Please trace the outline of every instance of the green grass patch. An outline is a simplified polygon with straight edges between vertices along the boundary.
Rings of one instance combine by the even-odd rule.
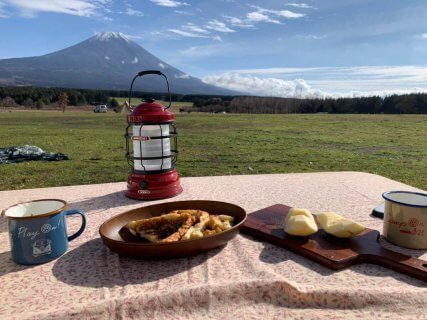
[[[211,114],[193,113],[176,115],[176,123],[179,134],[179,157],[177,168],[182,176],[199,176],[241,174],[335,171],[349,170],[374,173],[424,189],[427,187],[427,139],[423,138],[427,129],[427,115],[281,115]],[[103,114],[94,114],[90,112],[4,112],[0,113],[0,148],[27,144],[36,145],[49,152],[63,152],[72,160],[57,162],[27,162],[15,164],[0,165],[1,190],[125,181],[130,170],[125,159],[124,131],[126,126],[125,115],[111,113]]]

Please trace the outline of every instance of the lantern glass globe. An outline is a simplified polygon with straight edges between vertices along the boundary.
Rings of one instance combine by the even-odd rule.
[[[171,146],[169,138],[151,139],[153,137],[160,137],[169,136],[169,125],[134,125],[132,129],[133,131],[133,137],[138,137],[143,139],[133,139],[134,158],[147,157],[154,157],[171,156]],[[148,160],[144,160],[134,159],[134,169],[140,171],[154,171],[172,169],[172,162],[170,157],[168,158]]]

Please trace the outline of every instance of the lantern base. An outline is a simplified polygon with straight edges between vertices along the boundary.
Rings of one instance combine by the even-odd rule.
[[[180,184],[178,172],[174,168],[174,170],[162,173],[150,174],[139,174],[133,173],[129,175],[128,179],[126,196],[133,199],[142,200],[155,200],[169,198],[179,194],[183,190]]]

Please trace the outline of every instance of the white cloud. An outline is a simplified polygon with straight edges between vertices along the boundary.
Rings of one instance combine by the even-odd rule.
[[[230,16],[226,16],[226,14],[224,17],[232,26],[242,28],[253,28],[254,26],[254,25],[240,18]]]
[[[211,38],[208,36],[197,32],[193,32],[177,29],[168,29],[168,31],[169,31],[176,34],[184,37],[197,38]]]
[[[319,90],[312,89],[303,79],[296,79],[291,81],[273,78],[261,78],[248,75],[244,76],[234,73],[223,73],[225,74],[205,76],[202,80],[206,83],[242,92],[246,92],[255,95],[281,97],[324,97],[324,93]]]
[[[204,28],[203,28],[192,23],[187,23],[180,28],[182,29],[168,29],[172,32],[181,36],[196,38],[210,38],[216,41],[220,41],[223,39],[218,35],[211,35],[211,31],[207,30],[206,29],[211,29],[209,30],[225,33],[236,32],[229,28],[223,23],[217,20],[212,20],[208,22],[205,30]]]
[[[294,7],[298,8],[309,9],[315,9],[314,7],[309,5],[306,3],[288,3],[285,5]]]
[[[110,60],[109,56],[105,56],[104,59],[106,60]]]
[[[280,10],[282,11],[273,12],[277,15],[288,19],[296,19],[301,18],[305,16],[305,14],[295,13],[291,11],[287,10]]]
[[[305,35],[295,35],[295,37],[304,39],[308,39],[319,40],[325,38],[325,36],[321,35],[307,34]]]
[[[193,32],[205,34],[209,34],[211,32],[209,31],[204,29],[192,23],[187,23],[186,25],[182,26],[182,30],[183,29]]]
[[[259,12],[251,12],[247,14],[247,20],[253,22],[267,22],[271,23],[280,24],[280,21],[270,18],[269,16],[263,13]]]
[[[180,14],[184,15],[193,16],[193,13],[181,10],[174,10],[174,12]]]
[[[0,18],[7,18],[8,16],[4,10],[4,8],[5,4],[1,2],[0,3]]]
[[[206,28],[220,32],[225,33],[231,33],[236,31],[226,26],[226,24],[215,19],[210,21],[209,21],[206,27]]]
[[[175,73],[174,77],[180,79],[190,79],[190,76],[188,74],[184,74],[176,75]]]
[[[287,19],[296,19],[301,18],[305,16],[305,14],[297,13],[287,10],[276,10],[266,9],[258,6],[252,5],[249,6],[257,10],[256,12],[252,12],[248,14],[248,19],[250,19],[249,15],[250,15],[255,19],[259,19],[257,20],[252,20],[255,21],[262,21],[269,22],[278,21],[271,18],[271,15],[273,15]]]
[[[427,39],[427,33],[423,33],[422,35],[421,33],[421,37],[425,39]]]
[[[150,1],[160,6],[169,7],[175,7],[186,6],[190,6],[190,4],[183,2],[176,1],[172,0],[152,0]]]
[[[215,41],[222,41],[221,37],[218,35],[212,35],[210,31],[196,25],[192,23],[188,23],[182,26],[181,25],[181,29],[169,29],[167,30],[182,37],[197,38],[209,38]],[[206,28],[208,28],[213,29],[209,24]]]
[[[305,16],[305,14],[297,13],[287,10],[275,10],[267,9],[254,5],[249,5],[249,7],[256,9],[256,11],[248,12],[244,18],[236,17],[225,15],[223,16],[231,26],[239,28],[254,28],[255,23],[262,23],[260,22],[279,24],[283,24],[276,17],[288,19],[296,19],[301,18]]]
[[[330,67],[308,68],[279,68],[257,69],[231,70],[222,74],[210,75],[202,79],[207,83],[231,89],[259,95],[289,97],[344,97],[363,96],[399,94],[415,92],[427,92],[427,66],[361,66],[359,67]]]
[[[193,46],[180,52],[183,56],[192,58],[196,58],[212,56],[216,56],[229,53],[235,51],[239,50],[236,45],[233,45],[229,43],[220,43],[216,44],[213,44],[197,46]]]
[[[143,12],[140,11],[132,8],[130,7],[128,7],[123,13],[130,16],[144,16]]]
[[[88,17],[98,15],[100,14],[100,10],[105,5],[111,2],[111,0],[66,0],[68,1],[60,0],[36,0],[38,1],[30,0],[3,0],[3,5],[7,4],[19,10],[24,17],[34,17],[39,12],[47,12],[60,13]]]
[[[313,72],[319,70],[331,69],[329,68],[316,67],[312,68],[287,68],[278,67],[274,68],[268,68],[248,69],[244,69],[230,70],[230,72],[241,74],[252,74],[273,75],[282,75],[300,73],[309,72]]]
[[[132,40],[139,39],[143,39],[143,38],[142,36],[134,35],[124,34],[126,38],[127,37],[129,39],[134,39]]]

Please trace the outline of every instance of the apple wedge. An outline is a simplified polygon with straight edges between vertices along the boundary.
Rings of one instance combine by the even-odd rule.
[[[312,234],[318,231],[318,227],[312,214],[307,209],[295,208],[291,208],[285,220],[284,225],[284,231],[290,235],[299,236],[307,236]]]
[[[355,236],[359,234],[365,230],[364,226],[350,219],[341,216],[334,212],[324,212],[316,215],[317,221],[322,228],[328,233],[336,237],[341,238],[349,238]]]

